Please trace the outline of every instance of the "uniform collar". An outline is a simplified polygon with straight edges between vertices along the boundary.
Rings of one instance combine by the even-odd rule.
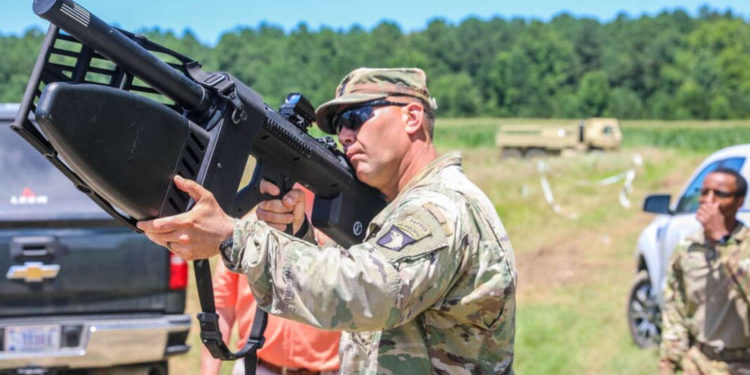
[[[450,152],[433,160],[420,172],[410,180],[394,200],[395,202],[406,193],[416,187],[420,182],[425,180],[436,174],[447,167],[455,165],[460,167],[462,162],[462,158],[459,152]]]
[[[399,206],[399,202],[412,190],[444,169],[451,166],[456,166],[460,167],[462,162],[462,158],[459,152],[450,152],[433,160],[414,176],[392,201],[371,221],[369,231],[372,232],[373,226],[378,227],[391,215],[395,208]]]
[[[750,238],[750,230],[742,221],[738,220],[735,226],[730,232],[730,241],[735,240],[741,242],[749,238]],[[687,239],[697,244],[707,245],[708,242],[703,231],[701,226],[701,230],[688,237]]]

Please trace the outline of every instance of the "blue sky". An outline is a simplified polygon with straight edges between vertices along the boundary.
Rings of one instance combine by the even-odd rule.
[[[589,16],[604,21],[612,20],[619,12],[625,12],[632,16],[638,16],[644,13],[654,15],[665,9],[681,8],[693,15],[702,4],[721,11],[729,9],[747,19],[750,14],[750,0],[629,0],[595,1],[573,0],[563,1],[541,0],[512,1],[508,0],[371,0],[364,1],[346,0],[275,0],[210,0],[80,0],[80,4],[104,20],[131,31],[158,26],[181,34],[188,27],[205,43],[214,44],[222,32],[244,25],[254,27],[263,22],[279,25],[288,31],[303,21],[315,31],[322,26],[347,29],[356,23],[368,30],[383,20],[395,21],[405,31],[421,30],[432,18],[441,17],[455,24],[472,15],[485,20],[497,15],[506,18],[519,17],[547,20],[564,11],[577,16]],[[0,35],[18,34],[35,25],[46,29],[46,23],[32,13],[32,0],[0,0]]]

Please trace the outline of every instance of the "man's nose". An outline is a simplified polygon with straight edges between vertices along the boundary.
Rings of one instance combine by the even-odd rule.
[[[701,203],[712,203],[716,200],[716,196],[714,194],[713,190],[707,190],[709,191],[705,194],[701,194],[699,201]]]
[[[355,131],[345,127],[342,127],[338,134],[339,141],[343,146],[347,146],[353,143],[356,138],[356,133]]]

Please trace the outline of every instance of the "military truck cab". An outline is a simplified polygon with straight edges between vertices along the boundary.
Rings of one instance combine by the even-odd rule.
[[[618,120],[614,118],[591,118],[580,122],[579,128],[584,135],[581,143],[587,146],[587,150],[618,150],[622,142],[622,134],[620,129]]]

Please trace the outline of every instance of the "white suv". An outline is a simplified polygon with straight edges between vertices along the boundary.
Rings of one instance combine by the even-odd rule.
[[[705,175],[718,168],[729,168],[739,171],[746,179],[750,180],[750,163],[745,162],[750,158],[750,144],[729,147],[713,153],[696,169],[676,200],[670,203],[671,199],[670,195],[657,194],[646,197],[643,207],[643,211],[659,214],[641,233],[637,245],[637,263],[636,276],[629,294],[627,316],[631,334],[637,345],[646,347],[658,344],[660,336],[662,294],[665,283],[667,265],[675,245],[688,235],[700,230],[700,225],[695,216],[699,203],[700,191]],[[739,220],[750,225],[750,203],[746,196],[744,205],[738,214]]]

